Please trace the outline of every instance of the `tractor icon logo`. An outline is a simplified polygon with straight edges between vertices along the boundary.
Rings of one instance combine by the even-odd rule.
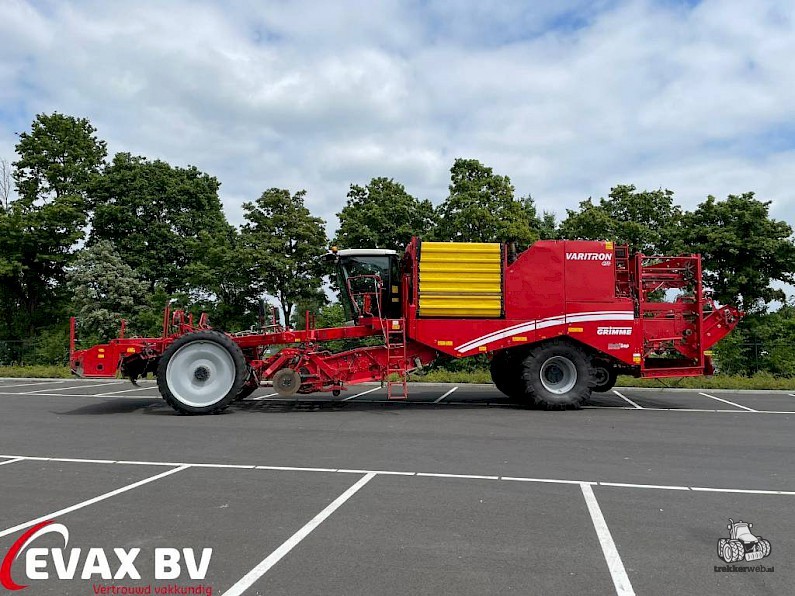
[[[727,527],[730,532],[729,538],[720,538],[717,545],[717,556],[727,563],[735,563],[743,560],[751,562],[771,555],[771,543],[760,536],[756,536],[750,531],[754,524],[741,521],[735,523],[731,518]]]

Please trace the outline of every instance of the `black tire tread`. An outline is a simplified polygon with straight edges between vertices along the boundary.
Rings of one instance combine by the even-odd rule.
[[[745,554],[745,550],[742,542],[738,540],[730,540],[729,543],[733,556],[733,562],[738,562],[744,559]]]
[[[547,409],[580,409],[585,402],[590,398],[591,392],[596,383],[590,365],[590,357],[586,350],[570,340],[563,338],[557,338],[543,342],[532,347],[523,362],[523,378],[526,384],[526,392],[533,400],[537,407]],[[542,385],[539,376],[540,368],[547,359],[556,355],[566,357],[573,361],[578,370],[578,379],[575,387],[564,396],[551,395]]]

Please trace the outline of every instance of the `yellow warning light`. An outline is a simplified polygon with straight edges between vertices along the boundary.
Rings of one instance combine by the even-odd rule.
[[[126,351],[128,353],[135,353],[136,351],[137,350],[133,347],[128,347]]]
[[[336,246],[332,246],[330,249],[331,252],[335,254],[338,252],[338,247]]]

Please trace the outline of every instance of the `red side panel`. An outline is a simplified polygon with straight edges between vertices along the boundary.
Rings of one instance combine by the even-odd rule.
[[[629,364],[638,364],[641,336],[631,298],[615,298],[616,287],[613,243],[586,241],[540,241],[518,257],[516,261],[505,267],[504,289],[505,295],[505,319],[415,319],[409,329],[413,339],[452,356],[465,356],[528,344],[551,337],[567,335]]]
[[[99,344],[85,350],[78,350],[73,353],[71,365],[72,371],[82,377],[111,378],[115,377],[117,370],[119,359],[118,345],[109,344]]]
[[[565,298],[564,273],[564,241],[540,241],[521,254],[516,261],[506,267],[504,285],[505,297],[505,319],[513,320],[545,318],[563,314]]]
[[[561,243],[564,247],[565,267],[565,294],[567,303],[597,302],[610,303],[615,302],[614,248],[613,242],[587,241],[566,241]]]

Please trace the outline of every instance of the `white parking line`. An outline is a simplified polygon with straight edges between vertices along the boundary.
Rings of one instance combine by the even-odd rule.
[[[32,526],[40,522],[54,518],[88,506],[115,496],[160,479],[175,473],[188,469],[189,466],[181,466],[142,480],[115,490],[71,506],[9,528],[0,532],[0,538],[18,531]]]
[[[634,596],[634,591],[603,515],[590,484],[582,483],[580,486],[588,508],[595,530],[600,542],[614,585],[616,592],[619,596]]]
[[[366,391],[361,392],[349,397],[347,397],[340,401],[348,401],[360,396],[371,393],[380,389],[382,388],[379,386]]]
[[[68,387],[59,388],[51,389],[47,388],[47,389],[25,392],[20,392],[21,395],[29,395],[41,393],[45,393],[51,391],[59,391],[64,390],[75,389],[79,386],[70,386]],[[124,383],[124,381],[117,381],[113,382],[91,385],[87,387],[93,389],[99,387],[111,385],[116,385]]]
[[[456,386],[449,390],[433,402],[435,403],[439,403],[458,389],[458,386]]]
[[[305,525],[242,578],[225,592],[223,596],[237,596],[242,594],[264,575],[308,535],[365,485],[377,475],[373,473],[368,473],[349,488]]]
[[[315,467],[277,466],[240,464],[144,461],[83,459],[0,454],[0,458],[39,461],[104,464],[178,467],[182,469],[191,467],[229,469],[253,469],[279,471],[286,471],[332,473],[416,476],[469,479],[481,479],[495,481],[510,481],[515,482],[563,484],[583,484],[629,488],[672,490],[685,490],[715,492],[726,492],[752,494],[769,494],[795,496],[795,491],[788,491],[769,489],[720,488],[668,485],[657,485],[633,483],[598,482],[599,481],[506,476],[419,472],[405,471],[373,470]]]
[[[633,406],[637,409],[644,409],[636,403],[622,394],[616,390],[613,390],[613,393]]]
[[[53,384],[64,383],[72,379],[65,379],[63,380],[55,380],[57,381],[46,380],[30,383],[15,384],[7,385],[0,385],[0,389],[11,388],[23,387],[30,386],[38,386],[49,385]]]
[[[369,470],[347,469],[337,469],[336,472],[339,473],[360,474],[373,473],[377,475],[390,475],[409,476],[413,476],[418,475],[414,472],[389,471],[381,470]]]
[[[153,387],[135,387],[135,388],[116,391],[109,392],[105,392],[95,395],[98,397],[102,397],[119,394],[124,393],[140,391],[153,389]]]
[[[791,495],[795,493],[791,491],[760,490],[746,489],[713,488],[705,487],[691,487],[690,490],[700,492],[710,492],[731,493],[754,494],[784,495]]]
[[[276,393],[271,393],[273,394],[268,394],[263,396],[252,398],[248,401],[260,401],[274,396],[278,394]]]
[[[280,466],[255,466],[255,469],[265,470],[286,471],[295,471],[318,472],[337,472],[337,469],[327,468],[304,468],[300,467]]]
[[[686,486],[659,485],[643,484],[613,483],[615,482],[598,482],[599,486],[617,487],[626,488],[647,488],[651,489],[674,490],[687,491],[691,489]]]
[[[712,409],[684,408],[661,408],[643,407],[642,410],[646,412],[678,412],[701,413],[720,413],[743,414],[753,413],[758,414],[795,414],[795,411],[776,411],[760,410]],[[618,411],[637,411],[637,408],[626,406],[618,406],[614,407],[608,406],[586,406],[582,409],[604,409]]]
[[[503,476],[499,478],[504,481],[513,481],[520,482],[541,483],[564,484],[575,484],[579,485],[584,483],[587,484],[594,484],[594,482],[589,481],[571,480],[551,479],[537,478]]]
[[[722,402],[742,409],[751,412],[757,412],[757,410],[750,408],[722,398],[716,397],[707,393],[699,392],[699,396],[700,395]]]
[[[434,473],[426,473],[418,472],[415,476],[426,477],[451,478],[466,479],[493,480],[499,480],[499,476],[473,475],[456,474]]]
[[[24,458],[18,457],[14,458],[8,459],[4,461],[0,461],[0,466],[17,462],[22,461],[24,461]]]
[[[85,398],[108,397],[114,397],[120,399],[130,399],[155,398],[160,399],[160,395],[146,395],[136,396],[95,394],[89,393],[80,394],[60,393],[43,393],[38,391],[34,393],[24,392],[6,392],[0,391],[0,395],[27,397],[78,397]]]

